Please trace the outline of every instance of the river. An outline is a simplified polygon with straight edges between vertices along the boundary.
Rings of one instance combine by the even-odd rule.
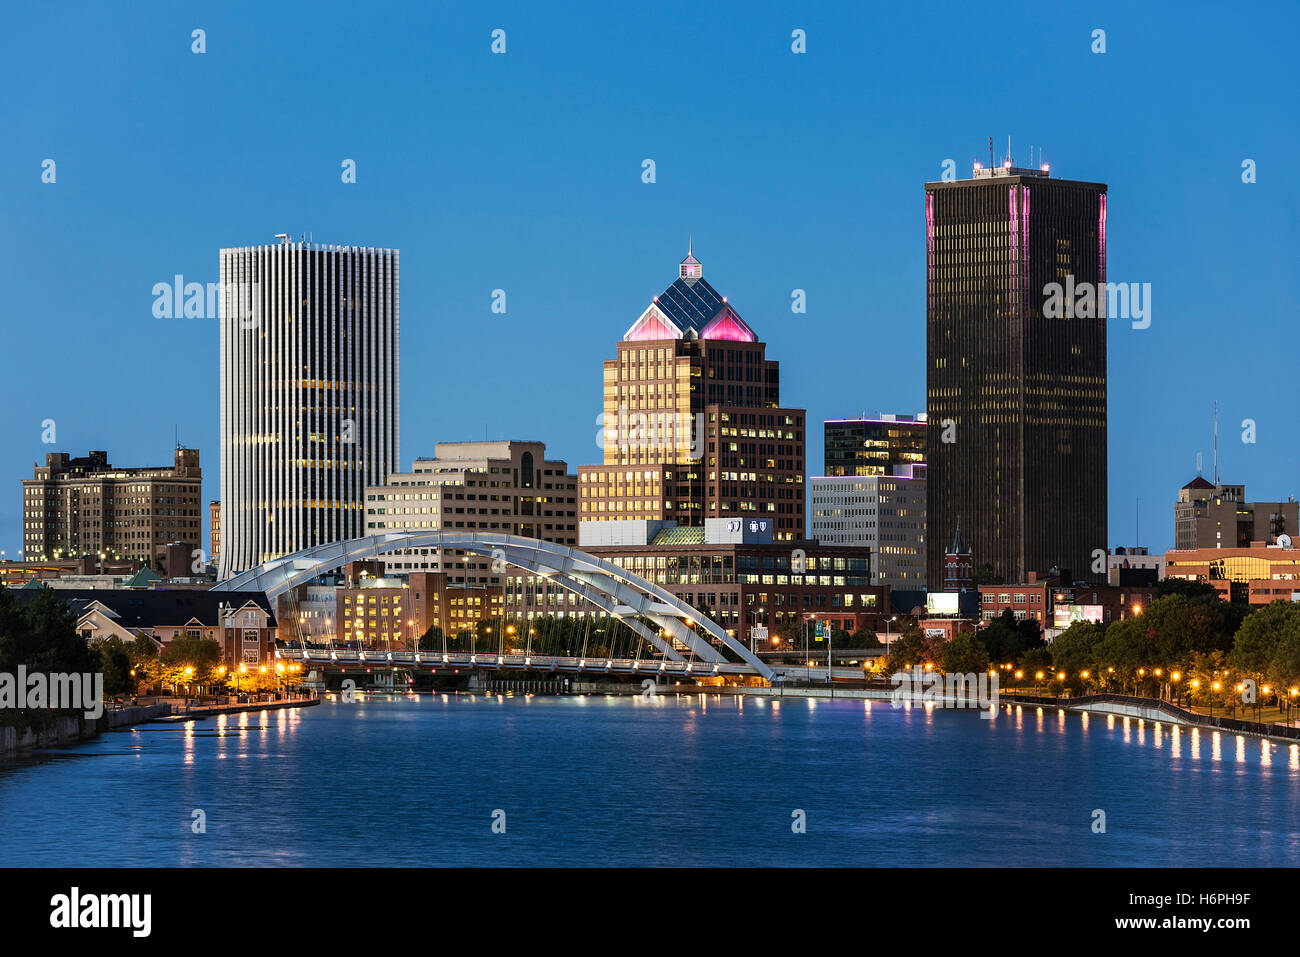
[[[1045,866],[1295,866],[1300,863],[1300,747],[1148,722],[1019,707],[986,721],[973,712],[862,701],[703,696],[603,697],[424,695],[325,701],[317,707],[211,718],[188,725],[154,724],[0,765],[0,866],[688,865]]]

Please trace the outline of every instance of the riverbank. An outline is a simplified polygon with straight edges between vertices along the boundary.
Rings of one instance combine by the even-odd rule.
[[[74,744],[97,737],[101,732],[162,719],[171,713],[169,704],[144,705],[107,710],[98,721],[87,720],[83,715],[54,714],[39,727],[0,726],[0,759],[13,757],[30,750]]]

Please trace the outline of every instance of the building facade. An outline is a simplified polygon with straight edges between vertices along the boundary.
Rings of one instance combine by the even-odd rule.
[[[1245,548],[1254,543],[1274,544],[1282,534],[1299,540],[1300,506],[1293,497],[1284,502],[1247,502],[1244,485],[1215,484],[1198,476],[1181,488],[1175,506],[1175,549],[1183,551],[1210,548]]]
[[[922,589],[926,587],[926,484],[923,466],[888,466],[895,474],[875,474],[856,476],[814,476],[809,478],[809,489],[812,537],[824,545],[863,547],[870,549],[873,558],[872,583],[896,589]]]
[[[289,242],[285,236],[279,244],[220,250],[221,316],[220,328],[221,542],[220,579],[299,549],[360,536],[364,526],[364,488],[384,482],[399,463],[399,254],[397,250]]]
[[[998,617],[1009,608],[1017,620],[1028,618],[1038,622],[1049,640],[1076,620],[1108,623],[1137,615],[1157,598],[1158,590],[1153,586],[1125,586],[1081,583],[1065,584],[1054,578],[1041,579],[1031,573],[1030,581],[1019,584],[980,585],[978,589],[981,601],[981,619],[985,623]]]
[[[871,584],[869,549],[825,546],[815,541],[775,542],[775,530],[763,520],[711,519],[703,526],[680,526],[670,522],[584,523],[581,549],[661,586],[718,623],[734,637],[747,641],[757,633],[756,649],[771,650],[782,632],[802,628],[805,622],[822,621],[851,632],[864,628],[876,629],[888,606],[888,589]],[[508,613],[528,617],[566,614],[583,609],[561,589],[545,581],[518,579],[506,583]]]
[[[924,466],[927,447],[927,415],[923,413],[917,416],[892,414],[881,414],[878,418],[824,420],[824,476],[870,476],[892,474],[899,466],[910,467],[915,471]]]
[[[23,553],[26,560],[44,562],[88,556],[100,561],[118,560],[141,563],[161,570],[168,544],[182,543],[192,550],[201,548],[202,534],[200,500],[202,476],[197,449],[176,448],[172,466],[122,468],[110,465],[106,451],[91,451],[87,456],[74,458],[65,453],[47,453],[45,466],[35,466],[33,479],[23,481]]]
[[[777,541],[792,541],[805,536],[805,411],[780,406],[779,363],[766,359],[766,346],[733,308],[703,277],[701,264],[689,251],[676,280],[650,303],[617,345],[615,358],[604,363],[602,429],[603,464],[578,467],[581,522],[622,520],[669,521],[700,527],[710,518],[760,518],[773,523]]]
[[[220,514],[220,501],[209,501],[209,522],[210,560],[216,563],[220,556],[221,537]]]
[[[950,542],[959,517],[972,553],[1007,580],[1024,581],[1031,568],[1089,568],[1096,549],[1107,550],[1106,250],[1106,185],[1050,178],[1047,170],[1017,169],[1009,163],[996,169],[977,168],[972,179],[925,183],[927,338],[927,522],[930,541]],[[943,554],[935,548],[928,557],[929,583],[938,588],[943,580]],[[1063,306],[1049,286],[1055,282],[1069,299]]]
[[[1213,586],[1222,599],[1253,604],[1267,604],[1274,600],[1300,601],[1300,550],[1293,541],[1285,546],[1255,542],[1243,547],[1213,547],[1170,551],[1165,554],[1166,577],[1205,582]]]
[[[367,487],[365,494],[365,535],[391,532],[476,530],[538,539],[557,544],[576,545],[578,540],[577,480],[564,461],[547,459],[545,443],[513,440],[492,442],[436,443],[434,457],[417,459],[409,472],[391,474],[385,483]],[[380,552],[388,573],[445,572],[453,585],[500,585],[500,576],[492,573],[490,558],[457,550],[423,547]]]

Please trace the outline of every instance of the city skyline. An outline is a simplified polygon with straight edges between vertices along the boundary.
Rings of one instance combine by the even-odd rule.
[[[1296,426],[1280,416],[1286,383],[1256,359],[1222,347],[1226,332],[1262,336],[1279,321],[1284,286],[1295,273],[1291,231],[1279,212],[1295,197],[1283,174],[1296,132],[1271,120],[1284,110],[1267,37],[1251,39],[1265,77],[1241,98],[1195,77],[1180,57],[1203,40],[1211,8],[1178,23],[1132,11],[1105,14],[1109,52],[1090,53],[1091,22],[1052,12],[1010,27],[1012,38],[1042,44],[993,69],[1006,95],[977,98],[963,87],[960,68],[941,64],[883,100],[869,97],[922,34],[922,19],[896,18],[870,69],[860,64],[861,45],[882,26],[864,17],[768,11],[742,27],[721,9],[676,8],[694,27],[688,38],[646,14],[624,22],[658,48],[662,64],[650,88],[599,41],[599,25],[566,23],[566,36],[589,56],[578,66],[539,62],[559,28],[519,7],[500,12],[509,52],[490,54],[490,24],[462,12],[441,28],[464,40],[439,51],[438,139],[413,131],[407,110],[421,94],[415,41],[372,69],[405,87],[380,116],[395,147],[343,124],[318,131],[270,106],[254,106],[241,125],[209,128],[200,119],[218,84],[253,84],[238,73],[285,36],[289,18],[273,12],[261,37],[208,21],[87,11],[102,48],[80,37],[61,50],[50,34],[13,54],[20,68],[51,62],[56,105],[21,91],[8,108],[17,139],[5,159],[12,192],[4,254],[14,292],[9,323],[30,315],[58,334],[11,375],[14,426],[0,466],[21,477],[47,453],[106,449],[114,462],[164,465],[175,437],[206,454],[204,501],[217,498],[217,321],[153,316],[155,283],[217,280],[216,249],[311,231],[316,242],[357,242],[402,249],[406,257],[406,453],[427,455],[437,441],[536,437],[570,463],[596,462],[597,359],[653,293],[693,232],[696,252],[783,365],[783,401],[808,411],[810,461],[821,458],[820,420],[924,407],[923,183],[940,177],[949,158],[964,177],[992,136],[997,154],[1043,142],[1055,175],[1110,184],[1110,278],[1153,284],[1151,328],[1109,320],[1109,545],[1132,545],[1135,499],[1141,498],[1142,543],[1159,552],[1173,546],[1173,503],[1201,451],[1209,461],[1212,402],[1221,399],[1219,474],[1269,501],[1295,494]],[[582,111],[605,132],[582,131],[573,145],[529,115],[516,84],[542,76],[554,88],[582,89]],[[106,135],[104,123],[176,115],[175,162],[152,166],[145,145]],[[1082,78],[1107,105],[1115,135],[1101,138],[1050,108],[1054,94]],[[1124,103],[1125,88],[1164,65],[1202,112],[1137,109]],[[643,128],[685,129],[685,101],[716,129],[719,148],[707,158]],[[14,556],[22,539],[18,482],[0,502],[0,546]],[[229,170],[213,148],[233,132],[264,145]],[[136,72],[103,82],[102,101],[71,101],[124,53]],[[701,46],[725,37],[745,83],[701,59]],[[370,106],[335,79],[322,80],[346,117],[365,117]],[[322,18],[306,38],[327,53],[354,39]],[[537,143],[537,154],[501,162],[491,146],[494,135]],[[1244,26],[1223,15],[1212,26],[1231,63]],[[825,124],[853,98],[872,103],[874,120]],[[987,30],[985,18],[954,5],[944,12],[958,26]],[[815,101],[829,70],[854,91]],[[921,122],[903,118],[940,92],[946,99]],[[790,29],[809,31],[804,60],[789,51]],[[190,53],[192,27],[207,29],[208,53]],[[1259,163],[1258,183],[1241,182],[1242,159]],[[1215,137],[1195,136],[1208,112],[1219,118]],[[58,162],[56,182],[40,182],[44,158]],[[642,183],[642,159],[656,160],[656,183]],[[790,312],[795,289],[805,290],[808,313]],[[1258,425],[1255,443],[1238,441],[1246,419]],[[341,181],[340,163],[356,161],[356,183]],[[545,367],[574,369],[571,379],[534,374]],[[955,28],[937,51],[965,49]],[[57,440],[41,442],[44,420],[56,422]],[[491,312],[497,288],[508,300],[505,315]],[[583,81],[595,69],[608,79],[600,90]],[[1034,73],[1036,86],[1014,83],[1015,71]],[[778,63],[774,78],[749,73]]]

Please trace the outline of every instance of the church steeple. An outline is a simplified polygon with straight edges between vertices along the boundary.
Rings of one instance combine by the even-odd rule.
[[[693,255],[693,235],[688,240],[688,255],[681,263],[679,269],[679,277],[691,284],[702,277],[702,265]]]
[[[944,560],[945,573],[943,592],[960,592],[974,590],[974,580],[973,557],[965,543],[960,530],[960,516],[958,516],[955,535],[951,549],[946,552]]]
[[[963,555],[968,554],[964,541],[961,534],[960,525],[960,517],[957,518],[956,531],[953,544],[949,554]]]

